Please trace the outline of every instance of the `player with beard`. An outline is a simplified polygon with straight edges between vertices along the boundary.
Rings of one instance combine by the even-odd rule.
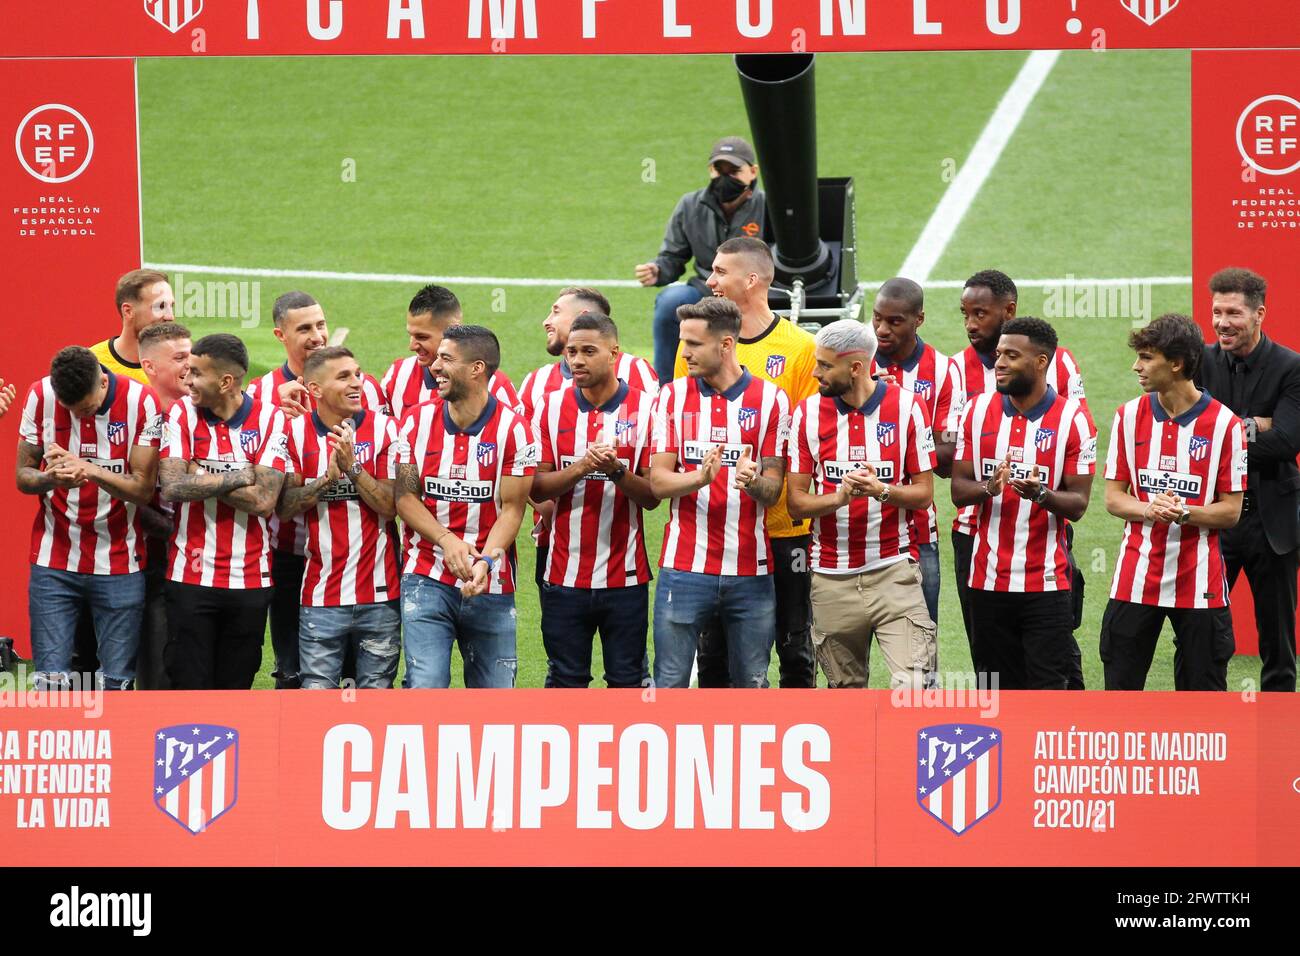
[[[673,376],[674,357],[678,348],[678,307],[695,303],[711,293],[707,283],[719,244],[728,238],[761,236],[765,213],[765,194],[755,186],[759,171],[753,147],[741,137],[723,137],[711,148],[708,170],[710,182],[704,187],[681,197],[670,218],[659,255],[652,261],[635,266],[636,279],[645,287],[667,287],[656,297],[653,316],[654,366],[660,382],[666,384]],[[695,270],[686,283],[675,284],[693,258]]]
[[[115,291],[115,303],[121,326],[120,334],[90,347],[101,364],[115,374],[124,375],[146,385],[147,378],[142,368],[138,338],[148,326],[157,323],[174,321],[175,299],[167,274],[153,270],[139,269],[128,272],[119,278]]]
[[[1078,399],[1059,396],[1046,380],[1057,348],[1056,333],[1048,323],[1032,318],[1017,318],[1003,325],[995,360],[996,391],[976,395],[966,408],[958,438],[951,483],[953,504],[976,508],[974,544],[968,580],[972,630],[972,659],[981,680],[996,672],[1002,689],[1065,689],[1071,684],[1074,662],[1071,565],[1066,551],[1065,521],[1079,521],[1087,508],[1096,458],[1096,434]]]
[[[422,403],[403,419],[396,489],[396,508],[404,523],[405,564],[401,585],[406,687],[449,687],[452,644],[460,646],[466,687],[513,687],[517,669],[514,546],[537,464],[537,448],[528,423],[488,390],[501,356],[497,337],[485,327],[457,325],[443,333],[430,371],[436,382],[439,400]]]
[[[1218,532],[1238,524],[1247,473],[1247,452],[1242,423],[1231,411],[1192,382],[1202,359],[1203,334],[1190,317],[1167,314],[1130,333],[1129,344],[1137,354],[1133,367],[1144,395],[1121,406],[1115,415],[1105,473],[1107,511],[1126,522],[1109,601],[1102,622],[1100,645],[1107,690],[1142,690],[1166,618],[1174,626],[1176,690],[1227,690],[1227,665],[1235,649],[1224,559]]]
[[[891,687],[923,687],[932,683],[937,664],[936,627],[927,610],[919,565],[912,556],[910,513],[929,508],[933,497],[934,444],[925,399],[910,388],[875,380],[871,374],[876,343],[871,326],[847,318],[827,325],[816,336],[819,395],[802,401],[794,411],[789,448],[789,496],[792,515],[813,520],[812,577],[813,634],[817,653],[830,687],[867,687],[872,632],[885,656]]]
[[[251,398],[242,389],[249,359],[243,342],[231,334],[213,334],[194,342],[190,357],[189,396],[174,404],[170,412],[159,468],[163,500],[175,503],[175,525],[169,548],[169,571],[165,588],[169,639],[164,654],[168,674],[176,689],[250,689],[260,667],[268,608],[273,594],[268,523],[280,495],[286,466],[285,420],[279,409]]]
[[[645,551],[642,512],[659,505],[647,479],[653,396],[631,386],[616,374],[621,365],[616,326],[606,315],[588,312],[576,317],[566,335],[566,357],[574,387],[551,392],[533,420],[541,453],[532,493],[535,499],[555,502],[556,517],[541,586],[541,631],[548,658],[547,687],[586,687],[591,682],[592,637],[600,631],[607,687],[638,687],[646,680],[646,644],[650,571]]]
[[[936,452],[935,474],[949,478],[962,403],[961,379],[953,361],[919,338],[918,329],[925,321],[923,289],[908,278],[898,277],[886,281],[878,291],[873,310],[872,326],[879,344],[871,373],[879,378],[884,376],[925,403],[933,427]],[[927,508],[908,510],[909,536],[914,556],[919,560],[927,608],[937,626],[940,586],[937,516],[932,502]]]
[[[413,297],[407,312],[406,329],[412,356],[394,361],[382,379],[382,387],[392,415],[400,422],[410,410],[422,403],[440,398],[433,366],[437,356],[439,344],[446,330],[463,323],[463,313],[459,299],[449,290],[439,285],[427,285]],[[518,407],[519,399],[508,377],[498,368],[492,374],[489,389],[498,400],[512,410]]]
[[[976,396],[995,389],[995,359],[1002,326],[1017,316],[1018,288],[1007,275],[997,270],[984,270],[973,275],[966,281],[961,298],[960,307],[970,345],[953,359],[960,380],[953,398],[961,397],[963,407]],[[959,509],[953,525],[952,537],[956,585],[968,643],[972,640],[971,633],[968,580],[975,524],[975,509]],[[1057,346],[1046,379],[1058,395],[1078,399],[1089,422],[1095,428],[1086,400],[1082,376],[1078,364],[1067,348]],[[1083,607],[1084,578],[1072,557],[1073,528],[1066,523],[1067,555],[1071,564],[1074,625],[1078,627]],[[1076,643],[1070,689],[1083,689],[1082,660]]]
[[[657,498],[673,500],[664,534],[654,616],[655,684],[666,687],[688,687],[701,632],[715,626],[726,649],[730,684],[734,687],[765,687],[776,630],[777,609],[773,579],[773,550],[765,526],[765,512],[783,496],[790,402],[783,390],[751,373],[736,360],[736,344],[742,325],[740,309],[728,298],[712,297],[679,309],[682,356],[689,374],[662,387],[655,408],[650,479]]]
[[[560,356],[560,360],[529,373],[524,379],[519,390],[519,409],[530,423],[548,395],[574,385],[568,361],[564,357],[570,329],[575,318],[584,313],[611,316],[610,304],[604,295],[594,289],[579,287],[567,287],[560,292],[543,324],[548,355]],[[658,392],[659,383],[652,367],[645,360],[619,350],[617,354],[616,378],[652,397]],[[533,534],[536,551],[535,582],[541,595],[549,545],[549,526],[554,507],[553,502],[534,502],[535,520]]]

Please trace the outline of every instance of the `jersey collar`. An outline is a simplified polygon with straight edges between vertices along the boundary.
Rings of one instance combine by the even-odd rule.
[[[1038,404],[1025,413],[1021,413],[1012,403],[1010,396],[1003,394],[1002,399],[1004,414],[1009,417],[1013,417],[1019,415],[1031,421],[1035,421],[1041,418],[1050,409],[1057,399],[1057,393],[1049,384],[1043,397]]]
[[[905,371],[910,372],[914,371],[924,354],[925,348],[925,343],[918,335],[916,347],[912,354],[904,361],[895,363],[891,360],[885,363],[885,367],[896,365]],[[882,364],[877,361],[877,365]]]
[[[572,372],[568,365],[566,360],[562,358],[559,362],[555,363],[559,366],[561,376],[564,380],[569,381],[572,379]]]
[[[311,412],[311,420],[318,436],[323,437],[330,433],[330,429],[325,425],[319,416],[318,411]],[[359,431],[363,424],[367,416],[367,412],[364,408],[354,415],[351,419],[354,425],[354,433]]]
[[[726,392],[718,393],[701,378],[694,379],[700,394],[704,397],[712,397],[720,393],[727,402],[733,401],[740,397],[751,384],[753,377],[747,368],[742,365],[742,375]]]
[[[760,342],[777,329],[778,325],[781,320],[780,316],[773,314],[773,318],[770,324],[756,336],[752,338],[745,338],[741,337],[737,340],[739,344],[751,345]]]
[[[431,366],[421,366],[422,378],[424,386],[432,391],[437,392],[436,378],[431,371]]]
[[[618,388],[611,398],[604,404],[598,408],[590,403],[584,396],[580,388],[574,387],[575,397],[579,410],[585,413],[596,411],[603,413],[611,413],[615,411],[621,406],[629,391],[629,386],[620,378]]]
[[[107,378],[107,388],[104,402],[96,412],[96,416],[102,416],[106,414],[112,406],[115,400],[118,381],[118,376],[106,367],[101,364],[101,368]]]
[[[996,359],[996,352],[990,353],[986,356],[985,353],[979,352],[972,344],[969,348],[975,355],[980,363],[987,369],[993,369]]]
[[[224,422],[230,428],[240,428],[250,415],[252,410],[253,400],[247,393],[243,393],[243,401],[238,411],[229,419]],[[217,424],[222,422],[209,408],[199,408],[200,413],[208,424]]]
[[[871,415],[877,410],[883,401],[889,388],[888,382],[877,381],[875,389],[863,406],[856,408],[847,404],[840,395],[835,397],[835,404],[840,414],[848,414],[858,411],[865,415]]]
[[[1195,421],[1205,410],[1211,401],[1211,397],[1206,390],[1202,387],[1198,400],[1188,409],[1172,420],[1181,427],[1188,425]],[[1161,405],[1155,392],[1151,392],[1148,396],[1152,415],[1155,421],[1160,422],[1169,421],[1170,417]]]
[[[468,427],[464,429],[459,428],[455,423],[450,414],[449,402],[442,402],[442,413],[445,432],[452,434],[465,434],[473,436],[477,436],[491,419],[497,410],[498,401],[494,395],[489,394],[488,401],[479,418]]]

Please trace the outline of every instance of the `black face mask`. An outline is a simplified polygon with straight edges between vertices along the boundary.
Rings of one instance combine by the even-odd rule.
[[[733,202],[749,189],[749,185],[731,176],[725,175],[719,175],[711,180],[709,187],[711,195],[721,204]]]

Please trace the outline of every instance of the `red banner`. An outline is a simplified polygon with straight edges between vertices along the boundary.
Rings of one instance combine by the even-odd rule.
[[[0,56],[124,56],[515,53],[519,54],[668,53],[898,50],[1250,47],[1300,45],[1300,28],[1292,0],[1253,0],[1248,9],[1214,0],[792,0],[303,0],[64,0],[56,4],[12,4],[0,44]]]
[[[1052,693],[949,690],[947,698],[884,692],[541,691],[300,693],[180,693],[68,698],[55,710],[0,687],[0,838],[14,858],[35,864],[138,865],[491,865],[495,864],[706,865],[1294,865],[1299,863],[1300,701],[1293,696],[1092,693],[1068,698]]]
[[[29,384],[48,372],[51,355],[68,343],[94,344],[121,330],[114,316],[113,293],[117,277],[140,264],[140,211],[134,62],[130,60],[68,60],[48,61],[0,60],[0,86],[6,90],[0,105],[0,132],[8,146],[0,163],[0,207],[7,218],[0,230],[0,252],[9,280],[7,315],[11,329],[21,329],[21,346],[0,357],[0,378],[17,385],[20,403]],[[29,530],[38,502],[17,493],[11,479],[0,484],[0,519],[7,531],[7,547],[0,549],[0,574],[8,584],[7,600],[0,602],[0,635],[15,637],[20,653],[28,654],[27,588]],[[21,409],[14,407],[0,422],[0,443],[15,448]]]
[[[1300,277],[1295,268],[1295,254],[1300,235],[1300,51],[1269,50],[1250,52],[1196,51],[1192,55],[1193,299],[1197,320],[1209,332],[1210,324],[1209,277],[1227,266],[1246,266],[1269,280],[1265,331],[1278,342],[1300,350]],[[1258,646],[1250,591],[1243,574],[1232,593],[1234,628],[1239,653],[1256,654]]]

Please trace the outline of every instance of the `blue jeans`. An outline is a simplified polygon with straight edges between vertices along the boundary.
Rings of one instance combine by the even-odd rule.
[[[940,571],[938,543],[919,544],[919,562],[922,580],[922,590],[930,617],[937,627],[940,586]]]
[[[673,284],[664,288],[656,297],[653,316],[654,366],[660,382],[664,385],[672,380],[679,341],[679,322],[676,313],[678,307],[700,301],[706,295],[689,284]]]
[[[648,584],[626,587],[584,589],[541,583],[541,635],[549,659],[545,687],[586,687],[591,683],[592,643],[598,628],[601,638],[606,685],[612,688],[642,687],[647,676],[646,639],[648,627]]]
[[[330,607],[301,606],[299,610],[300,627],[298,644],[299,672],[303,689],[333,689],[339,686],[348,646],[355,647],[356,686],[361,689],[391,689],[397,672],[401,646],[401,615],[398,598],[386,602]]]
[[[775,637],[775,590],[772,575],[740,576],[716,575],[661,569],[656,592],[654,622],[654,680],[658,687],[688,687],[701,632],[711,625],[720,629],[726,643],[730,685],[737,688],[768,687],[768,669]]]
[[[69,683],[75,636],[83,602],[89,605],[93,618],[100,669],[96,675],[107,689],[124,689],[133,682],[146,594],[144,571],[115,575],[84,574],[32,565],[29,583],[29,612],[37,689],[49,689]]]
[[[464,661],[464,683],[466,688],[509,688],[514,686],[517,667],[515,606],[513,594],[483,594],[466,600],[459,589],[418,574],[405,574],[402,579],[402,623],[406,668],[403,686],[409,688],[446,688],[450,686],[451,651],[453,644],[458,644]]]

